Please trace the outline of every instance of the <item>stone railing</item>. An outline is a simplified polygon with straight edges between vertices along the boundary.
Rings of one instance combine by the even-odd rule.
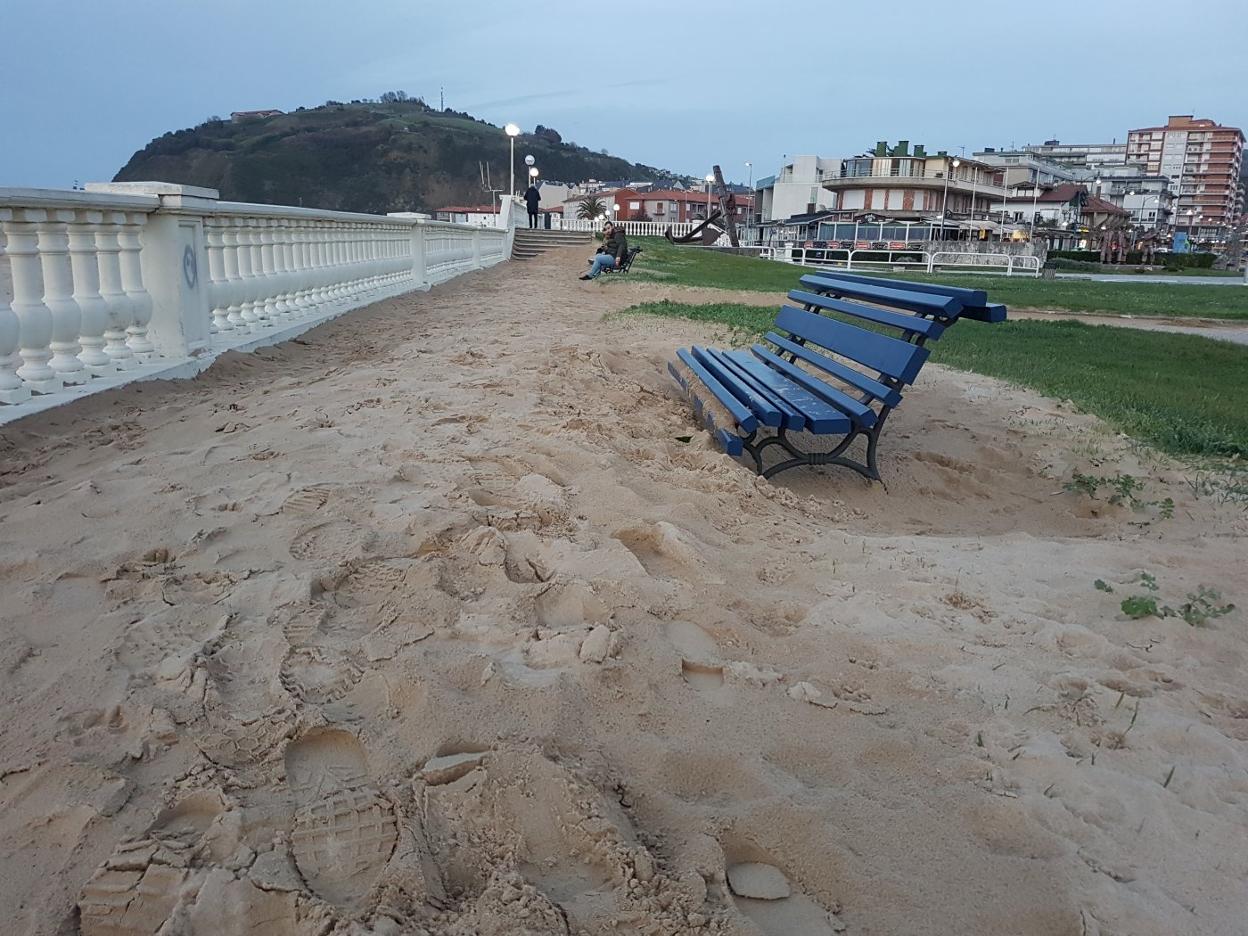
[[[158,183],[90,184],[85,192],[0,188],[0,423],[87,393],[135,379],[194,375],[225,350],[244,350],[286,339],[317,323],[381,298],[430,286],[503,261],[510,255],[511,221],[506,211],[497,229],[430,221],[406,214],[381,216],[219,201],[214,190]]]

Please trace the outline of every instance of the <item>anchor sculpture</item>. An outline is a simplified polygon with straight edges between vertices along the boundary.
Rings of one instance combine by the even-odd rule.
[[[736,205],[735,196],[727,189],[719,164],[713,167],[715,191],[719,204],[718,209],[712,212],[708,218],[685,235],[681,236],[673,235],[670,225],[663,234],[669,242],[676,244],[688,244],[700,240],[703,246],[711,246],[726,232],[732,247],[739,247],[739,241],[734,220]]]

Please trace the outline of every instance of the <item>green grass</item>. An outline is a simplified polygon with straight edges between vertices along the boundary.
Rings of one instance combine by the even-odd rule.
[[[991,300],[1018,309],[1029,308],[1084,313],[1104,313],[1144,316],[1220,318],[1248,320],[1248,287],[1134,282],[1103,282],[1083,280],[1046,280],[1028,277],[904,273],[895,277],[987,290]],[[643,250],[629,274],[635,278],[678,285],[782,293],[797,286],[798,276],[811,271],[783,263],[670,244],[661,238],[640,238]]]
[[[1069,399],[1082,410],[1098,415],[1112,426],[1163,451],[1180,456],[1248,457],[1248,348],[1194,336],[1151,332],[1072,321],[1021,320],[992,325],[970,322],[959,324],[933,345],[933,362],[1001,378],[1058,399]],[[664,301],[633,306],[623,314],[659,315],[725,325],[742,332],[745,339],[767,331],[775,314],[772,308],[728,303],[697,305]]]

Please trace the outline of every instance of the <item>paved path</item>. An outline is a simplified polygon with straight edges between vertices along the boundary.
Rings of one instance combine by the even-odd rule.
[[[1240,277],[1155,275],[1104,274],[1057,272],[1057,279],[1080,279],[1101,282],[1159,284],[1196,285],[1245,286],[1245,279]]]
[[[1010,310],[1010,318],[1039,319],[1072,319],[1088,323],[1143,330],[1193,335],[1248,346],[1248,323],[1234,324],[1205,319],[1191,320],[1161,319],[1024,310]]]

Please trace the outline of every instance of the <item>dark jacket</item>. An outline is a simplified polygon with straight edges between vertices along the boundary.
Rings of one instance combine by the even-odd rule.
[[[603,248],[603,252],[607,253],[618,259],[622,263],[626,256],[628,251],[628,247],[625,233],[622,226],[615,226],[612,234],[604,239]]]
[[[536,187],[530,186],[525,193],[524,197],[529,213],[537,212],[540,201],[540,193]]]

